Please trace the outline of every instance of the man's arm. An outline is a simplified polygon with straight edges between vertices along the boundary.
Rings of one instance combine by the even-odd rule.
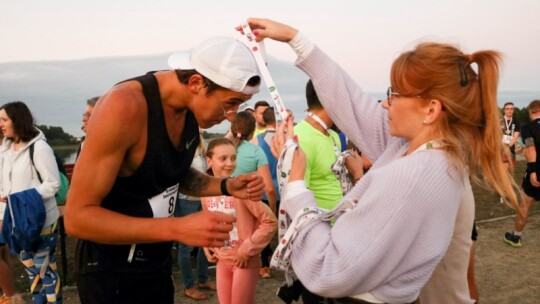
[[[516,143],[518,140],[520,133],[519,131],[515,131],[511,140],[509,144],[510,147],[513,147]]]
[[[185,178],[180,183],[180,192],[192,196],[200,197],[211,196],[216,196],[224,194],[221,190],[221,184],[224,178],[218,178],[207,175],[192,168],[191,167]],[[232,178],[228,178],[225,183],[227,191],[233,196],[244,199],[248,199],[259,202],[264,191],[264,184],[262,178],[256,174],[252,174],[247,174]]]
[[[531,163],[536,163],[536,158],[537,154],[536,149],[534,144],[534,140],[532,137],[529,137],[525,138],[525,153],[528,164]],[[538,180],[538,178],[536,170],[536,165],[533,165],[530,172],[530,180],[531,184],[535,187],[540,187],[540,183]]]
[[[89,123],[84,147],[76,164],[65,210],[65,223],[67,232],[76,237],[102,243],[115,244],[148,243],[166,241],[177,241],[193,246],[222,246],[224,240],[228,239],[228,231],[232,229],[233,216],[217,213],[203,212],[180,218],[141,218],[124,215],[101,207],[101,202],[111,189],[118,175],[129,176],[133,174],[143,160],[146,149],[146,134],[147,118],[146,103],[136,85],[130,82],[121,85],[106,95],[96,106]]]

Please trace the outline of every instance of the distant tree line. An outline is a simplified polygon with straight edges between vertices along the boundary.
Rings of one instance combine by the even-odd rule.
[[[522,124],[526,123],[530,121],[529,113],[527,107],[520,108],[516,107],[514,107],[514,113],[513,117],[521,124]],[[504,111],[505,110],[501,109],[501,115],[504,115]]]
[[[70,145],[77,144],[78,140],[73,136],[71,134],[65,133],[62,127],[57,126],[37,125],[36,127],[41,130],[44,134],[46,138],[48,143],[52,146],[63,145]]]
[[[215,133],[204,131],[203,131],[202,135],[203,139],[211,139],[220,137],[224,137],[225,134],[221,133]]]

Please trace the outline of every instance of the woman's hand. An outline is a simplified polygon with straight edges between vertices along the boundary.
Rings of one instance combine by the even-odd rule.
[[[348,157],[345,158],[345,165],[349,173],[354,184],[362,177],[363,177],[363,162],[362,158],[355,149],[350,150],[350,151],[352,155]]]
[[[277,127],[275,136],[273,137],[272,144],[272,153],[278,158],[283,151],[285,144],[288,140],[294,140],[298,144],[298,139],[294,134],[294,130],[292,121],[289,116],[286,122],[282,123]],[[298,145],[297,149],[295,150],[290,172],[288,180],[289,182],[304,179],[306,164],[306,158],[304,153]]]
[[[256,38],[256,41],[259,42],[265,38],[269,38],[278,41],[284,42],[288,42],[294,38],[297,34],[298,30],[285,24],[279,23],[269,19],[249,18],[247,21],[252,31]],[[239,26],[235,28],[243,34],[242,26]]]
[[[294,140],[294,127],[290,116],[288,116],[286,121],[281,123],[277,126],[275,135],[272,139],[271,151],[274,156],[279,159],[279,158],[287,140],[292,139]]]

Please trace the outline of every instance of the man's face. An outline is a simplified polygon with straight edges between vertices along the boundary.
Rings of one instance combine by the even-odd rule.
[[[255,117],[258,125],[263,126],[265,125],[263,117],[263,112],[269,107],[267,106],[260,106],[255,109]]]
[[[93,111],[94,106],[87,106],[84,112],[83,113],[82,120],[83,124],[81,128],[83,132],[87,133],[86,132],[87,127],[88,123],[88,122]]]
[[[514,106],[512,105],[506,105],[504,108],[504,112],[506,117],[512,117],[513,115],[514,110]]]
[[[205,91],[194,97],[194,106],[190,109],[194,114],[200,127],[206,129],[221,123],[222,121],[226,119],[232,122],[235,118],[240,105],[250,99],[253,96],[228,90],[219,89],[214,91],[210,95],[205,95]]]

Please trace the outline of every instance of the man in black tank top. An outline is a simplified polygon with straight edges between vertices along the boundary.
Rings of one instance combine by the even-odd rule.
[[[171,276],[171,242],[181,242],[190,246],[220,247],[228,238],[235,217],[220,213],[204,211],[189,216],[177,218],[173,216],[178,191],[195,196],[232,195],[259,201],[263,192],[263,180],[254,173],[229,179],[221,179],[210,177],[190,168],[199,139],[198,127],[208,128],[226,119],[233,120],[240,105],[258,92],[260,80],[256,64],[248,48],[233,38],[215,37],[204,42],[182,58],[172,55],[169,62],[175,70],[151,73],[119,83],[103,96],[95,107],[88,125],[86,140],[75,169],[65,211],[65,223],[68,234],[83,240],[77,248],[78,289],[82,303],[173,303],[174,288]]]
[[[520,247],[522,233],[528,220],[528,213],[534,202],[540,200],[540,112],[540,100],[533,100],[528,106],[529,113],[531,121],[523,126],[521,130],[522,139],[525,144],[525,152],[527,160],[527,170],[522,182],[522,188],[523,206],[521,212],[517,212],[514,230],[513,232],[506,232],[504,238],[505,242],[514,247]]]

